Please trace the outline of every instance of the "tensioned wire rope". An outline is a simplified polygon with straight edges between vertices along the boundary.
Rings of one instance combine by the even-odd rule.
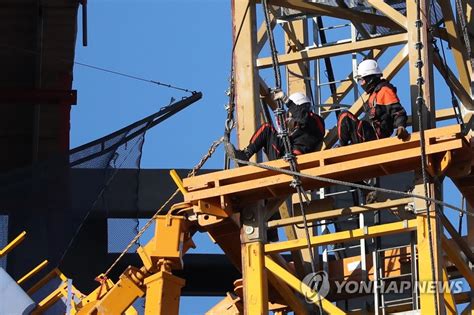
[[[108,275],[113,269],[117,264],[129,250],[140,238],[144,233],[151,225],[155,220],[163,211],[173,199],[173,198],[179,194],[180,190],[176,189],[165,202],[145,224],[136,235],[129,243],[126,247],[117,258],[106,271],[103,275],[103,277],[107,277]],[[188,178],[189,177],[195,176],[196,172],[202,167],[213,154],[221,143],[224,142],[224,137],[221,138],[213,142],[207,152],[196,165],[188,174]]]
[[[133,75],[123,72],[109,69],[85,63],[74,61],[72,60],[73,64],[85,67],[99,71],[123,77],[134,80],[139,81],[145,82],[172,89],[178,90],[189,93],[193,94],[197,93],[197,91],[184,88],[165,83],[158,81],[144,78],[139,76]],[[37,55],[41,55],[41,53],[35,50],[23,48],[7,45],[0,44],[0,48],[3,48],[12,50],[19,51],[29,54]],[[71,60],[60,58],[57,60],[69,63]]]
[[[235,94],[234,89],[234,65],[233,67],[234,60],[233,56],[237,42],[240,36],[244,21],[248,12],[250,3],[248,4],[235,37],[232,48],[230,71],[230,84],[228,92],[229,102],[226,107],[227,115],[225,126],[224,136],[213,142],[207,152],[196,166],[192,170],[188,175],[188,177],[194,176],[197,170],[199,170],[212,155],[221,143],[230,141],[230,135],[231,131],[234,127],[234,110],[235,106],[234,101]],[[106,277],[129,250],[139,239],[168,205],[179,192],[177,188],[175,191],[145,224],[112,264],[104,273],[104,277]],[[227,161],[225,164],[225,168],[227,168]]]
[[[415,45],[417,52],[417,60],[415,65],[418,70],[417,85],[418,94],[416,98],[416,105],[418,120],[418,124],[420,135],[421,163],[421,170],[425,200],[426,213],[427,217],[428,241],[430,258],[431,276],[433,281],[436,281],[436,274],[433,247],[434,249],[432,227],[431,220],[432,216],[430,207],[432,202],[428,199],[430,195],[428,174],[426,169],[427,167],[426,146],[425,137],[425,127],[423,123],[423,107],[425,103],[423,88],[425,81],[423,77],[423,63],[422,52],[423,48],[422,39],[422,31],[423,27],[429,27],[423,24],[421,17],[421,0],[416,0],[416,19],[415,24],[417,41]],[[435,314],[439,315],[439,308],[437,296],[439,287],[435,286],[436,295],[433,295],[435,308]],[[432,0],[423,0],[429,4],[424,6],[426,8],[430,8],[429,3]],[[430,23],[428,15],[426,22]],[[425,32],[426,37],[429,32]],[[434,217],[437,215],[435,210]]]
[[[285,152],[284,158],[289,164],[292,171],[296,172],[298,169],[295,157],[292,153],[292,146],[290,141],[285,118],[284,116],[286,112],[282,100],[278,98],[277,103],[277,108],[275,111],[276,117],[279,127],[279,131],[278,135],[282,140]],[[271,25],[267,0],[262,0],[266,30],[272,58],[272,64],[275,80],[276,91],[277,90],[281,91],[281,75],[279,67],[278,57]],[[309,243],[310,238],[308,224],[307,224],[305,208],[303,204],[303,195],[308,203],[307,197],[301,185],[301,181],[297,175],[294,175],[291,185],[294,189],[295,188],[298,194],[300,209],[303,216],[303,221],[305,229],[305,235],[308,242],[308,250],[310,255],[312,272],[315,273],[316,271],[314,254]]]
[[[259,163],[232,158],[237,162],[246,165],[253,166],[272,171],[277,172],[288,175],[295,176],[295,175],[300,177],[323,182],[335,185],[341,185],[356,188],[375,191],[397,195],[404,197],[409,197],[423,200],[431,202],[440,206],[443,206],[465,214],[474,217],[474,213],[468,211],[456,206],[446,202],[429,197],[407,192],[384,188],[367,185],[340,180],[314,175],[312,175],[300,172],[296,172],[289,170],[271,166],[266,164]]]

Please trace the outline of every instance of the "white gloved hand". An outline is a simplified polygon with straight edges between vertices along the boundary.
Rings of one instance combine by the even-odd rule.
[[[272,98],[275,101],[281,100],[284,104],[288,103],[289,99],[287,95],[280,89],[275,89],[271,92]]]

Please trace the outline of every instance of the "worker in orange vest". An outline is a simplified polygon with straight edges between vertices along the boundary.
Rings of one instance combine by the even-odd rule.
[[[341,146],[390,137],[395,129],[398,138],[404,140],[408,138],[409,134],[406,129],[407,117],[405,109],[403,108],[397,95],[397,89],[386,80],[382,78],[382,73],[376,61],[371,59],[368,59],[361,62],[358,67],[358,73],[356,78],[361,86],[369,96],[368,100],[364,105],[365,117],[361,120],[349,111],[344,111],[339,115],[337,125],[339,142]],[[362,192],[365,196],[365,203],[368,204],[375,202],[378,196],[376,191],[363,189]],[[378,179],[369,179],[369,186],[377,186]],[[368,183],[361,182],[363,185]]]
[[[371,59],[368,59],[361,62],[358,67],[358,74],[356,78],[361,86],[369,96],[368,101],[364,104],[365,114],[364,119],[360,120],[353,114],[349,111],[345,111],[340,114],[337,121],[339,143],[342,146],[390,137],[395,128],[397,137],[403,140],[407,139],[409,135],[406,129],[407,115],[405,109],[403,108],[397,95],[397,89],[386,80],[382,78],[382,73],[376,61]]]
[[[315,151],[322,142],[325,132],[325,127],[324,120],[318,115],[311,110],[311,101],[305,94],[300,92],[294,93],[287,97],[281,90],[273,94],[273,100],[281,99],[288,106],[287,128],[294,155],[299,155]],[[228,155],[233,158],[247,161],[256,153],[263,149],[269,160],[275,160],[283,157],[285,153],[283,142],[275,128],[270,123],[265,123],[259,127],[251,138],[248,146],[242,150],[236,150],[230,143],[226,144],[226,150]]]

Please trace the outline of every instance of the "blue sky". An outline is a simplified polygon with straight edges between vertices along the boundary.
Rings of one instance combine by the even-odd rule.
[[[88,19],[88,47],[82,47],[81,20],[79,15],[76,55],[76,61],[203,92],[202,100],[157,126],[147,133],[142,160],[142,168],[188,168],[196,164],[212,142],[221,136],[224,128],[226,96],[229,75],[231,36],[230,1],[122,1],[110,1],[98,0],[89,2]],[[152,113],[170,102],[171,97],[178,99],[188,94],[181,92],[76,65],[74,71],[74,88],[78,90],[78,103],[71,111],[71,147],[75,147],[109,133]],[[180,306],[180,314],[202,314],[222,298],[214,297],[209,298],[183,297]],[[211,243],[206,234],[200,234],[195,237],[200,248],[194,252],[220,252],[219,248]],[[222,168],[223,154],[219,151],[205,167]]]
[[[79,14],[76,61],[186,88],[203,92],[203,99],[155,128],[147,134],[143,153],[142,168],[190,168],[200,159],[211,143],[222,135],[226,113],[224,107],[227,101],[225,93],[228,85],[232,39],[231,28],[230,1],[207,0],[149,1],[144,0],[130,1],[97,0],[88,2],[89,47],[82,47],[81,19]],[[178,99],[186,93],[106,73],[76,65],[74,71],[74,88],[78,90],[78,104],[73,107],[71,115],[71,147],[75,147],[107,134],[154,112],[170,102],[171,97]],[[181,305],[181,314],[201,314],[214,304],[219,298],[183,298]],[[409,111],[409,92],[406,85],[408,72],[406,66],[392,82],[397,85],[402,102]],[[440,75],[436,73],[436,105],[440,108],[450,107],[450,97]],[[337,79],[344,77],[351,67],[349,57],[337,57],[334,64]],[[209,240],[206,235],[197,235],[198,252],[220,252]],[[445,187],[445,200],[455,204],[460,204],[459,194],[449,183]],[[223,155],[220,149],[205,167],[221,168],[223,164]],[[329,41],[349,37],[348,29],[328,32]],[[395,54],[397,49],[391,49],[381,61],[382,66],[386,65]],[[269,86],[273,86],[273,74],[268,70],[261,74]],[[325,19],[326,25],[342,24],[340,20]],[[452,217],[457,227],[457,214],[452,213]],[[326,123],[329,128],[334,122],[333,118]],[[268,48],[262,52],[268,56]],[[323,95],[328,96],[328,88]]]

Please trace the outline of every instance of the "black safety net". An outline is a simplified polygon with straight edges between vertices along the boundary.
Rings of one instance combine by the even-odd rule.
[[[58,266],[67,277],[75,279],[74,285],[83,290],[88,290],[95,285],[93,279],[110,264],[108,253],[118,251],[135,236],[138,228],[138,215],[134,215],[137,210],[140,187],[140,164],[146,132],[158,124],[201,98],[201,93],[195,93],[188,97],[162,108],[158,112],[106,136],[71,150],[67,156],[56,156],[29,167],[13,171],[0,175],[0,245],[6,242],[7,236],[10,240],[23,231],[28,232],[25,241],[18,247],[8,254],[6,263],[7,271],[13,278],[17,279],[47,258],[49,263],[42,275]],[[128,218],[110,219],[104,195],[110,200],[116,198],[127,204],[130,209],[127,213]],[[114,183],[117,178],[127,182],[125,186]],[[25,284],[26,289],[32,282]]]

